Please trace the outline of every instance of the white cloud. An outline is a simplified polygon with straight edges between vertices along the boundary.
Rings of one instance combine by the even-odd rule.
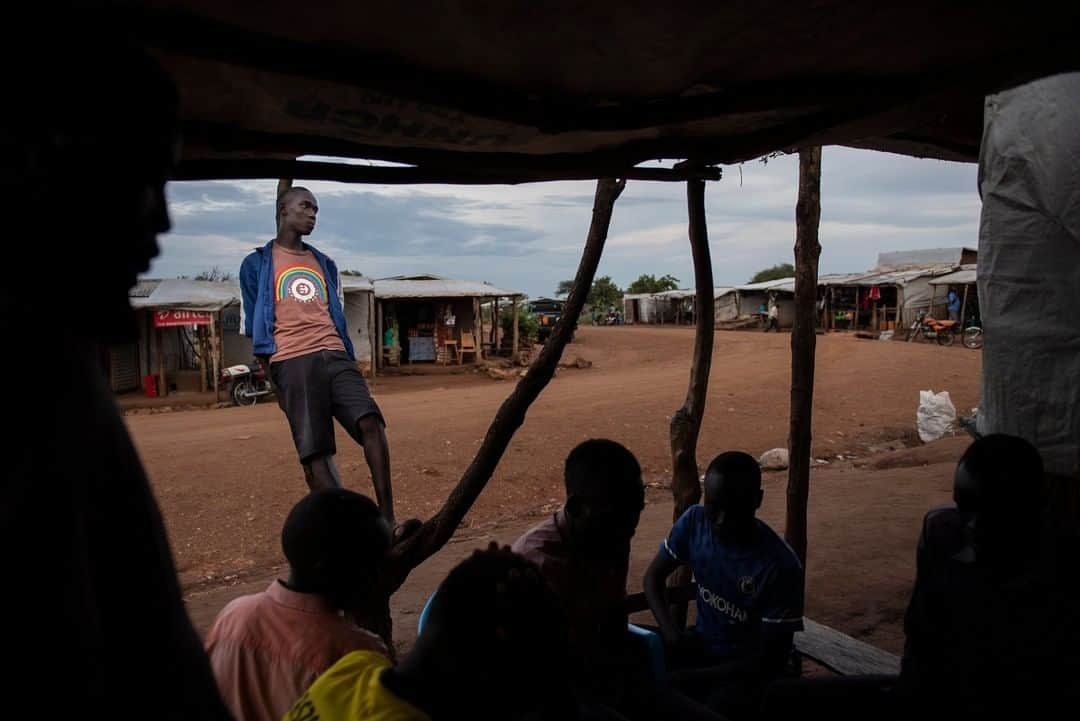
[[[507,186],[373,186],[297,180],[323,199],[319,228],[311,240],[346,266],[376,276],[426,271],[517,288],[534,295],[551,294],[559,280],[573,277],[590,222],[594,182],[574,181]],[[821,243],[821,272],[859,270],[871,267],[880,251],[976,244],[980,202],[975,187],[975,167],[843,148],[825,148],[823,162]],[[764,164],[757,162],[725,168],[723,181],[707,185],[706,203],[715,279],[719,285],[745,282],[757,269],[792,260],[798,158],[786,155]],[[176,231],[162,239],[164,252],[151,271],[159,275],[190,274],[211,266],[235,269],[252,246],[268,240],[273,231],[272,208],[276,180],[173,184],[170,188]],[[673,274],[688,286],[693,278],[687,234],[685,187],[680,184],[631,181],[616,205],[600,272],[624,286],[642,273]]]

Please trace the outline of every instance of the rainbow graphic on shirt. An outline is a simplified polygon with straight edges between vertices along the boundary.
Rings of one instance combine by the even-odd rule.
[[[276,300],[280,302],[290,297],[298,302],[307,303],[316,300],[326,302],[327,296],[326,282],[320,273],[306,266],[292,266],[282,270],[277,274],[276,283]]]

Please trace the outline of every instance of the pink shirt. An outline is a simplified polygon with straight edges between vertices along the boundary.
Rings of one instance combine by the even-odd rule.
[[[387,649],[379,637],[359,627],[319,595],[298,593],[287,588],[279,581],[274,581],[265,592],[241,597],[230,602],[219,614],[204,642],[218,686],[230,710],[238,721],[280,721],[295,702],[321,674],[347,653],[359,650],[375,651],[388,656]]]

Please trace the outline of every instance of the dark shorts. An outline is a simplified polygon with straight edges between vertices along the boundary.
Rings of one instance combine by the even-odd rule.
[[[270,364],[270,373],[279,404],[287,416],[299,457],[302,462],[316,456],[336,453],[335,434],[333,424],[334,417],[358,444],[362,442],[357,423],[365,417],[374,415],[385,424],[380,410],[371,395],[365,380],[353,361],[345,352],[325,350]]]

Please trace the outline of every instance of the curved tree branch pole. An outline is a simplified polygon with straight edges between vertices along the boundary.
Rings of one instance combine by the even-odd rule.
[[[279,178],[277,185],[277,190],[273,206],[274,206],[275,220],[275,231],[278,230],[280,223],[280,215],[278,211],[278,199],[280,199],[283,194],[293,186],[293,178]]]
[[[440,511],[411,536],[392,549],[382,581],[384,594],[380,608],[361,613],[369,628],[390,640],[389,598],[402,584],[413,569],[445,545],[488,482],[517,429],[523,422],[530,405],[551,380],[565,347],[569,342],[592,284],[607,236],[614,205],[626,184],[626,180],[600,179],[597,184],[591,225],[573,285],[560,320],[540,353],[497,412],[476,455]]]
[[[795,321],[791,338],[792,366],[790,406],[789,459],[785,537],[805,566],[807,549],[807,512],[812,432],[812,412],[816,340],[816,314],[818,263],[821,250],[818,235],[820,211],[821,146],[799,150],[799,191],[796,209],[795,280]]]
[[[688,508],[699,502],[702,493],[696,456],[696,448],[706,401],[714,338],[714,303],[713,278],[704,203],[705,181],[692,180],[687,183],[689,234],[695,273],[696,304],[695,319],[696,327],[693,357],[687,393],[683,406],[676,411],[670,422],[670,439],[672,458],[673,521],[678,519]],[[682,585],[690,581],[690,569],[684,566],[669,577],[669,586]],[[680,604],[674,611],[676,622],[685,626],[686,604]]]

